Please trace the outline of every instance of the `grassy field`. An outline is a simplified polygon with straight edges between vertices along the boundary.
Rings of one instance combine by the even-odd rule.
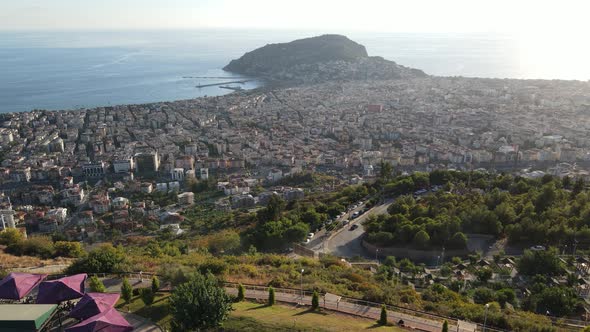
[[[378,331],[405,331],[392,326],[386,327],[378,326],[375,321],[341,314],[332,312],[311,312],[305,308],[297,308],[293,306],[281,305],[277,305],[270,307],[265,305],[249,302],[234,303],[234,309],[228,321],[224,322],[223,326],[226,331],[328,331],[361,331],[365,330]]]
[[[115,307],[121,311],[128,311],[149,319],[161,326],[168,326],[171,319],[167,298],[171,295],[168,293],[157,293],[154,302],[151,306],[147,307],[145,305],[139,296],[134,296],[128,307],[124,302],[121,298]]]
[[[234,310],[230,314],[229,319],[223,323],[222,331],[268,332],[283,331],[361,331],[365,330],[378,331],[391,331],[395,332],[404,330],[391,326],[385,327],[379,326],[372,320],[331,312],[312,312],[305,308],[298,308],[286,305],[276,305],[271,307],[261,304],[250,302],[241,302],[233,304]],[[149,307],[145,306],[139,296],[134,296],[129,306],[120,299],[115,308],[122,311],[129,311],[143,317],[147,318],[163,327],[168,327],[172,318],[169,310],[168,301],[169,293],[158,293],[153,304]]]

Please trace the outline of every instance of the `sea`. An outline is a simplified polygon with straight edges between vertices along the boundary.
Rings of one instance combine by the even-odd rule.
[[[57,110],[86,108],[102,106],[168,101],[226,94],[233,91],[215,86],[197,88],[201,85],[249,79],[245,84],[228,84],[248,89],[258,87],[262,82],[223,71],[223,67],[230,61],[249,51],[269,43],[286,42],[299,38],[321,35],[323,31],[281,31],[204,29],[200,30],[126,31],[20,31],[0,32],[0,113],[29,111],[35,109]],[[403,65],[421,69],[431,75],[502,78],[559,79],[590,80],[590,67],[571,60],[573,52],[556,53],[553,45],[544,41],[536,44],[508,35],[472,34],[339,32],[366,46],[369,55],[378,55]],[[585,64],[588,57],[577,51],[577,58]]]

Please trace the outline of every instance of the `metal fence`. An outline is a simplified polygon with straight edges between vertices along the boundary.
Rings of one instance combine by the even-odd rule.
[[[446,320],[451,324],[455,326],[453,331],[464,332],[473,331],[470,329],[457,329],[459,319],[434,314],[401,306],[391,305],[385,305],[391,316],[409,320],[424,319],[420,324],[433,328],[442,326],[442,322]],[[376,318],[374,313],[379,314],[379,311],[371,311],[371,309],[380,310],[383,304],[364,300],[347,297],[341,297],[338,302],[321,300],[319,305],[327,309],[368,318]],[[311,305],[312,291],[292,288],[274,288],[276,292],[284,295],[281,297],[277,296],[277,301],[306,305]],[[88,273],[89,276],[95,275],[101,278],[119,278],[126,277],[132,279],[142,279],[148,282],[154,275],[159,276],[158,274],[146,272],[120,272],[116,273]],[[565,328],[570,331],[587,326],[586,322],[579,320],[556,318],[550,317],[554,326]],[[269,287],[265,286],[246,284],[242,284],[245,289],[263,294],[268,293]],[[224,282],[225,287],[237,290],[239,283],[228,282]],[[506,330],[494,328],[486,326],[484,330],[492,332],[509,332]],[[65,276],[64,274],[49,275],[47,279],[56,279]],[[478,324],[472,323],[477,326],[477,331],[483,330],[482,324]],[[254,299],[265,299],[264,295],[260,295]],[[326,294],[318,294],[322,297]]]
[[[453,318],[436,315],[425,312],[398,306],[386,305],[389,317],[394,319],[394,324],[399,320],[403,320],[409,325],[426,330],[440,330],[444,321],[447,320],[451,325],[455,325],[454,331],[463,332],[475,332],[471,329],[457,329],[458,320]],[[368,318],[378,318],[383,304],[364,300],[345,297],[341,297],[339,301],[332,301],[320,300],[320,306],[326,309]],[[275,288],[275,294],[281,293],[287,295],[280,298],[277,295],[277,301],[306,305],[310,305],[312,292],[306,290],[287,288]],[[246,295],[253,295],[255,299],[264,299],[268,291],[269,287],[263,286],[242,284],[246,291]],[[239,284],[225,282],[226,287],[237,289]],[[486,331],[506,332],[505,330],[495,329],[486,327]],[[476,327],[481,325],[474,324]],[[256,292],[260,294],[251,294]],[[323,297],[324,293],[319,295]],[[248,294],[248,290],[252,292]]]

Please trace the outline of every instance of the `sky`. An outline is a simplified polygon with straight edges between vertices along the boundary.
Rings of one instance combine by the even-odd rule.
[[[0,30],[85,30],[150,29],[242,28],[340,31],[473,33],[505,33],[541,37],[547,34],[560,35],[565,33],[583,37],[589,27],[584,23],[590,11],[590,1],[584,0],[406,0],[297,0],[290,1],[278,0],[0,0]]]

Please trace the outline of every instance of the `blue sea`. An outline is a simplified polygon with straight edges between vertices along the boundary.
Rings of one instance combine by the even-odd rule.
[[[158,31],[10,32],[0,32],[0,112],[28,111],[34,109],[62,110],[87,107],[167,101],[225,94],[232,91],[217,87],[195,88],[199,84],[217,83],[233,79],[203,78],[185,78],[189,77],[238,77],[221,69],[232,59],[237,58],[246,52],[269,43],[283,42],[321,34],[323,32],[295,31],[264,31],[208,30],[182,31]],[[342,32],[350,38],[366,46],[370,55],[378,55],[404,65],[421,69],[432,75],[509,78],[590,79],[590,68],[558,66],[562,61],[545,62],[542,58],[531,57],[532,48],[509,36],[462,34],[385,34]],[[254,80],[244,84],[243,88],[254,88],[261,83]]]

